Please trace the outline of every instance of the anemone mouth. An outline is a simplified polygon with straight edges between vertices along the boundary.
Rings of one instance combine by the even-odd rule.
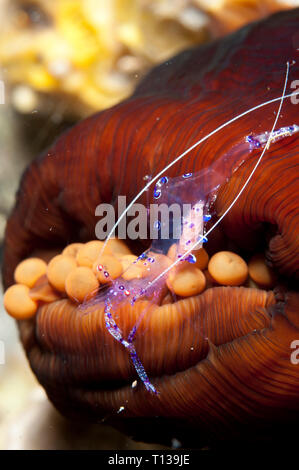
[[[173,376],[194,367],[201,362],[207,360],[211,346],[221,347],[235,341],[239,341],[248,335],[270,328],[272,319],[271,309],[282,300],[281,282],[276,279],[274,284],[266,290],[247,280],[243,286],[221,286],[210,278],[205,290],[197,295],[191,295],[185,298],[170,294],[170,290],[164,291],[158,301],[153,302],[149,299],[140,299],[133,306],[125,302],[119,304],[113,315],[125,338],[128,337],[134,325],[139,324],[134,343],[139,356],[151,380],[158,382],[165,376]],[[49,298],[40,302],[35,319],[20,323],[21,335],[33,370],[42,384],[46,387],[55,383],[57,387],[113,392],[133,385],[138,377],[127,352],[108,332],[104,318],[105,303],[103,299],[88,303],[83,310],[81,304],[71,299],[64,293],[58,293],[57,297]],[[53,255],[52,251],[39,253],[44,259],[49,260]],[[211,238],[211,246],[219,245],[220,239],[217,233],[215,239]],[[227,247],[231,242],[224,236],[220,246]],[[33,297],[41,290],[37,282],[37,287],[32,288]],[[44,291],[44,283],[41,282],[42,296],[47,295]],[[30,329],[31,337],[29,342],[27,333]],[[143,386],[141,381],[136,389]]]

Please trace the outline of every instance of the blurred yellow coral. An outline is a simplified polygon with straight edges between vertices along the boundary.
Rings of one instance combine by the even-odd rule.
[[[4,77],[14,88],[21,87],[21,92],[12,93],[13,104],[21,111],[28,112],[28,95],[48,93],[67,99],[72,111],[82,115],[113,105],[130,94],[139,79],[149,68],[185,48],[208,39],[211,31],[227,32],[240,26],[244,23],[282,7],[291,7],[295,2],[290,0],[212,0],[2,0],[0,7],[0,63]],[[27,96],[25,108],[20,100],[22,96]],[[30,93],[25,93],[24,87],[30,88]],[[36,105],[36,98],[31,101]]]

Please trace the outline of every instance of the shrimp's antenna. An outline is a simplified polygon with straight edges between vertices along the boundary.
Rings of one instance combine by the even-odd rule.
[[[183,255],[184,258],[194,250],[198,244],[202,242],[215,228],[223,219],[231,209],[237,201],[247,186],[260,163],[266,151],[269,147],[272,139],[273,133],[280,115],[282,107],[283,101],[288,95],[285,95],[289,72],[289,62],[285,65],[287,66],[285,79],[282,96],[280,98],[280,102],[277,114],[266,144],[262,152],[253,169],[239,192],[235,198],[229,206],[221,216],[210,229],[206,232],[204,236],[200,236],[199,238]],[[157,282],[169,271],[180,262],[182,258],[178,258],[178,259],[161,273],[154,279],[148,283],[148,285],[142,290],[145,291],[152,286]]]
[[[169,169],[179,161],[202,143],[224,128],[241,118],[250,113],[258,109],[280,100],[280,101],[293,96],[299,95],[299,91],[294,91],[292,93],[278,97],[262,103],[251,108],[242,113],[227,121],[199,140],[181,154],[165,167],[143,187],[126,208],[111,229],[105,241],[101,251],[100,255],[103,253],[108,242],[118,226],[130,209],[143,193]],[[288,63],[287,63],[289,68],[289,61]]]

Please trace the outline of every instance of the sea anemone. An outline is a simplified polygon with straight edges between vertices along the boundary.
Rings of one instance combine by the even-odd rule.
[[[184,445],[204,445],[216,439],[241,438],[269,438],[282,428],[287,434],[298,419],[299,369],[292,357],[292,344],[299,339],[298,293],[295,284],[298,279],[298,157],[299,153],[297,97],[293,85],[299,71],[295,37],[299,19],[297,9],[246,26],[232,35],[204,46],[185,51],[155,69],[144,79],[130,98],[112,108],[87,118],[61,136],[52,147],[32,163],[24,174],[15,207],[7,223],[3,270],[7,310],[17,318],[22,341],[32,369],[53,403],[61,412],[73,419],[106,420],[139,439],[169,442],[175,437]],[[117,204],[118,195],[125,195],[129,203],[141,191],[139,202],[146,204],[148,194],[161,189],[170,203],[175,197],[181,205],[189,198],[193,206],[200,201],[202,225],[198,247],[191,251],[192,259],[178,260],[177,241],[164,252],[145,240],[146,256],[154,258],[158,270],[148,282],[143,270],[142,241],[124,242],[112,239],[106,244],[95,239],[96,209],[100,203]],[[116,288],[125,296],[129,287],[139,291],[138,301],[112,300]],[[148,192],[141,189],[179,156],[177,160]],[[158,277],[159,281],[151,291],[147,289]],[[209,234],[207,243],[202,247],[205,232]],[[100,273],[108,272],[107,281]]]

